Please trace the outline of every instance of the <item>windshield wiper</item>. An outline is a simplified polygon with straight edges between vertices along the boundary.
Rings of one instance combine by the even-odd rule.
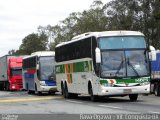
[[[122,60],[115,74],[117,76],[118,73],[119,75],[119,72],[123,65],[123,60]]]
[[[119,72],[123,65],[124,59],[123,61],[123,56],[121,54],[121,59],[122,57],[121,62],[115,74],[117,76],[118,73],[119,75]]]
[[[130,67],[131,65],[131,67],[135,73],[136,73],[138,77],[140,77],[139,73],[137,71],[130,62],[129,58],[127,58],[127,62]]]

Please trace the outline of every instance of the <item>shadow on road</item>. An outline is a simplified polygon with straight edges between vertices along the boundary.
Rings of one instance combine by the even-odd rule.
[[[132,100],[131,102],[128,96],[124,96],[126,97],[99,97],[97,101],[95,102],[104,103],[121,103],[132,102]],[[89,102],[90,101],[91,103],[90,96],[79,96],[76,98],[72,98],[72,100],[84,101],[88,101]],[[136,102],[142,102],[145,100],[138,99],[137,101],[133,101]]]

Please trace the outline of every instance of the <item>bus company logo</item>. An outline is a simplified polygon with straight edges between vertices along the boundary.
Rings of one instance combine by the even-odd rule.
[[[125,83],[126,86],[130,85],[128,84],[130,83]]]
[[[56,73],[59,73],[60,71],[60,66],[57,66],[56,69]]]
[[[114,79],[109,79],[107,80],[109,84],[116,84],[116,80]]]
[[[135,82],[140,83],[147,82],[148,80],[148,78],[138,78],[140,79],[135,79]]]

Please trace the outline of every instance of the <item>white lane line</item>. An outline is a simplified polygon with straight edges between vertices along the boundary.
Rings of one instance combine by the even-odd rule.
[[[84,102],[80,102],[71,100],[66,100],[67,102],[76,103],[80,104]]]
[[[111,106],[103,105],[99,105],[97,106],[109,108],[120,109],[120,107]]]
[[[160,112],[148,111],[148,113],[151,113],[160,114]]]

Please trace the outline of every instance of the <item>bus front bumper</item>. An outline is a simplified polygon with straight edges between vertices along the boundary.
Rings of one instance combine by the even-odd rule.
[[[57,92],[57,86],[40,86],[40,90],[38,91],[43,92],[48,92],[52,91],[53,92]]]
[[[101,86],[101,88],[98,94],[98,95],[103,96],[118,95],[122,95],[137,94],[149,94],[150,92],[150,84],[142,86],[137,86],[123,87],[107,87]]]

